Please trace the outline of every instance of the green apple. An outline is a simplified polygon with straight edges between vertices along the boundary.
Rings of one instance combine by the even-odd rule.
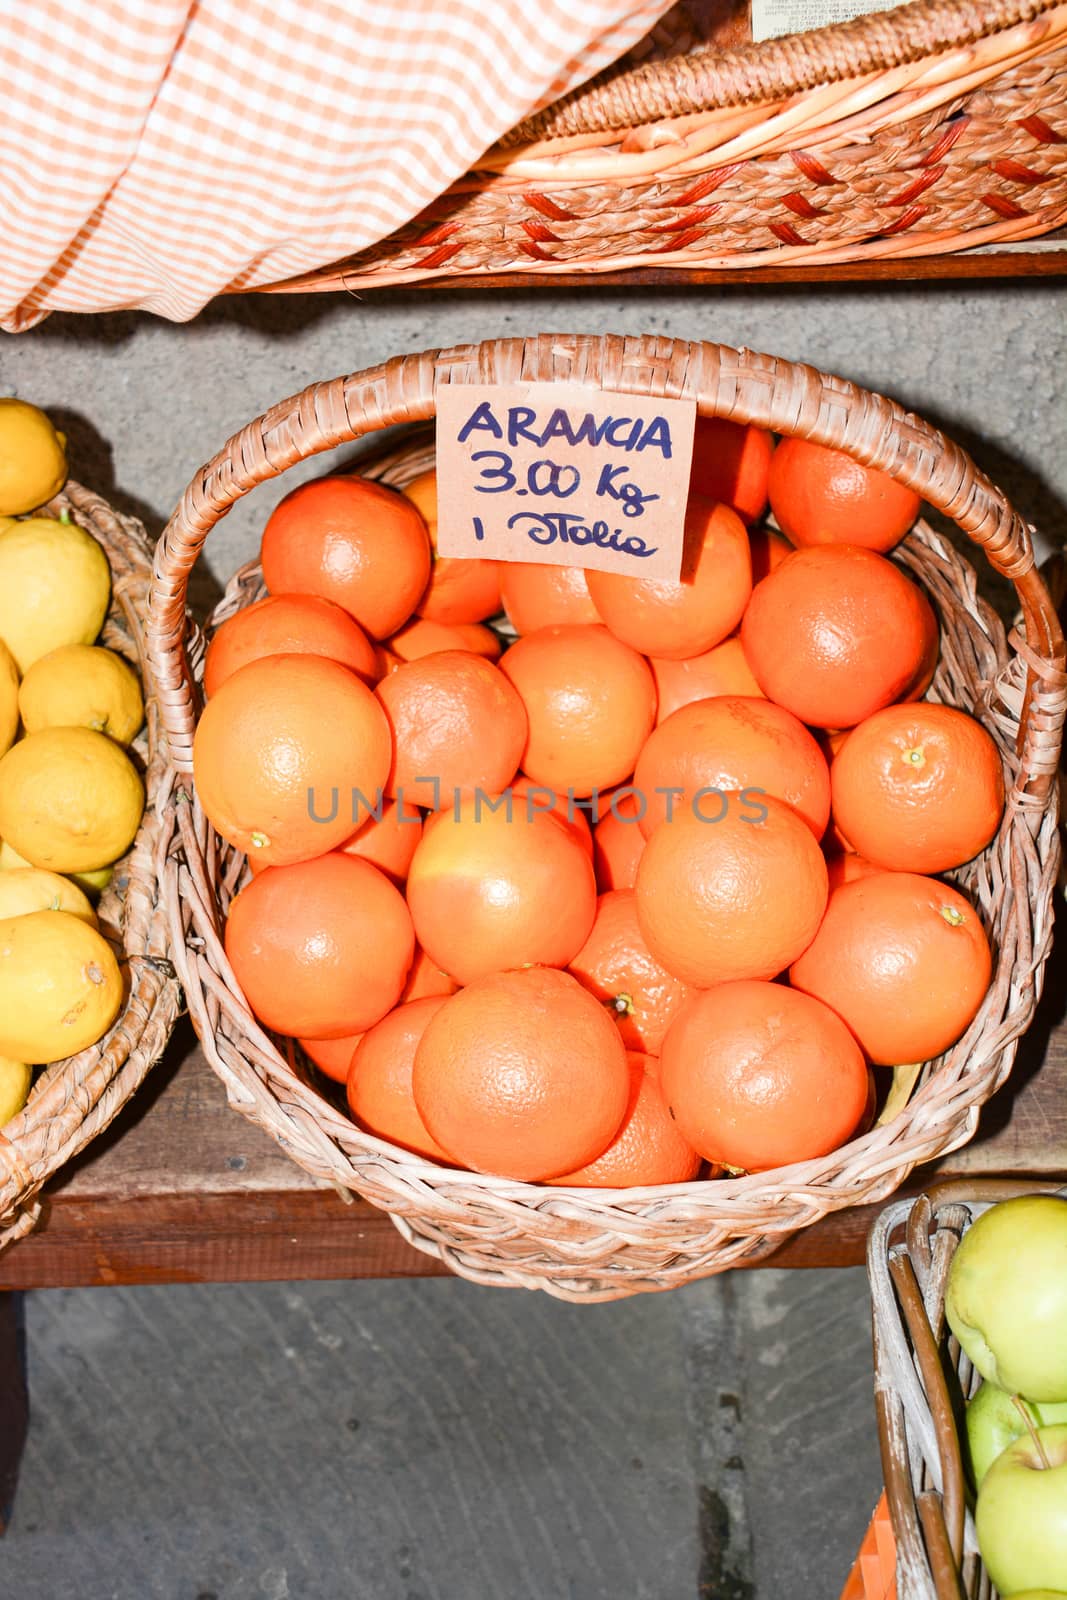
[[[1048,1589],[1030,1590],[1023,1591],[1009,1597],[1009,1600],[1067,1600],[1067,1594],[1063,1591],[1055,1591]]]
[[[1052,1195],[1036,1195],[1006,1200],[983,1213],[964,1235],[950,1266],[944,1309],[951,1330],[981,1376],[1009,1393],[1017,1393],[1032,1401],[1067,1401],[1067,1199]]]
[[[985,1381],[966,1406],[966,1438],[973,1480],[976,1487],[980,1486],[990,1465],[1008,1445],[1027,1431],[1027,1426],[1019,1407],[1024,1407],[1034,1427],[1039,1428],[1067,1422],[1067,1401],[1035,1403],[1016,1399],[993,1384]]]
[[[1001,1594],[1011,1598],[1028,1589],[1067,1590],[1067,1425],[1059,1425],[1024,1434],[1000,1454],[988,1470],[979,1491],[975,1516],[977,1539],[985,1566]]]

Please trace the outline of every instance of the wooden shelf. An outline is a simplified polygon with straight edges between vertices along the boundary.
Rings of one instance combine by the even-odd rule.
[[[615,272],[514,272],[443,276],[381,288],[362,288],[354,292],[358,299],[416,291],[509,289],[513,290],[627,288],[681,289],[711,286],[723,288],[733,284],[792,284],[816,286],[822,283],[995,280],[1067,276],[1067,229],[1061,229],[1040,239],[981,247],[960,253],[871,259],[845,263],[705,269],[699,268],[641,268]]]

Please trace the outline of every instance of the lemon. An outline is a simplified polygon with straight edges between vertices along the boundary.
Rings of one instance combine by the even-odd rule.
[[[56,430],[45,413],[29,403],[11,398],[0,399],[0,514],[11,515],[27,512],[43,504],[59,492],[67,478],[66,437]]]
[[[0,873],[0,920],[42,910],[63,911],[79,917],[93,927],[97,927],[97,918],[89,901],[80,888],[64,876],[42,869],[26,867]]]
[[[110,571],[104,551],[95,539],[78,525],[47,518],[33,518],[20,521],[0,519],[0,635],[23,675],[36,659],[62,646],[76,643],[91,644],[99,633],[106,615],[110,593]]]
[[[0,872],[4,872],[26,868],[30,868],[32,864],[23,857],[19,855],[7,841],[0,841]]]
[[[71,873],[67,875],[72,883],[88,895],[99,895],[110,883],[114,874],[114,868],[112,864],[94,871]],[[3,870],[3,846],[0,844],[0,870]]]
[[[140,777],[123,748],[104,735],[84,728],[48,728],[26,735],[0,759],[0,837],[33,865],[62,873],[91,872],[115,862],[133,842],[143,810],[144,794]]]
[[[0,1129],[7,1124],[26,1104],[32,1079],[32,1069],[29,1065],[0,1056]]]
[[[0,920],[0,1054],[39,1065],[68,1057],[96,1043],[113,1023],[122,1005],[122,979],[114,953],[100,934],[79,918],[62,911],[42,911]]]
[[[15,740],[19,721],[18,695],[19,691],[18,672],[14,658],[0,639],[0,756],[9,748]]]
[[[39,659],[27,670],[18,694],[18,707],[27,734],[45,727],[83,726],[105,734],[127,745],[141,728],[144,711],[139,680],[131,665],[115,652],[99,646],[72,644],[60,648]]]
[[[108,865],[95,870],[83,872],[72,872],[65,875],[65,881],[69,881],[87,895],[99,895],[110,883],[114,874],[114,865]],[[32,868],[32,863],[19,855],[7,841],[0,841],[0,873],[15,871],[28,868],[37,871],[42,869]]]

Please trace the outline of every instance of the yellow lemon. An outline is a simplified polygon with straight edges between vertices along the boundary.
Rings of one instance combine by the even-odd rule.
[[[95,1044],[113,1023],[122,1005],[122,979],[115,955],[100,933],[78,918],[62,911],[44,911],[0,920],[0,1054],[37,1065],[63,1059]]]
[[[86,872],[77,872],[68,874],[70,881],[82,890],[88,895],[95,895],[99,896],[110,883],[114,875],[114,868],[112,864],[94,871]],[[0,870],[3,870],[3,846],[0,844]]]
[[[97,927],[97,918],[89,901],[80,888],[64,876],[43,869],[24,867],[0,873],[0,920],[42,910],[63,911],[81,918],[93,927]]]
[[[68,643],[92,644],[99,633],[106,615],[110,593],[110,571],[104,551],[93,537],[74,523],[47,518],[33,518],[20,521],[0,520],[0,634],[22,674],[40,657]]]
[[[66,437],[57,431],[45,413],[27,402],[11,398],[0,399],[0,514],[9,515],[24,513],[42,505],[60,491],[67,478]]]
[[[144,712],[139,678],[129,663],[116,653],[100,646],[73,644],[59,648],[38,659],[27,671],[18,694],[18,707],[27,734],[48,727],[86,726],[127,745],[141,728]]]
[[[108,865],[95,870],[83,872],[74,872],[64,875],[65,880],[70,882],[87,895],[99,895],[110,883],[114,874],[114,865]],[[20,869],[45,870],[33,868],[30,862],[18,854],[7,841],[0,841],[0,873],[16,871]]]
[[[14,659],[4,643],[0,639],[0,756],[13,744],[17,733],[19,720],[18,695],[19,691],[18,672]]]
[[[104,735],[84,728],[48,728],[26,735],[0,759],[0,837],[32,865],[63,873],[91,872],[114,863],[132,844],[142,814],[145,797],[140,777],[123,748]]]
[[[19,855],[7,841],[0,841],[0,872],[6,872],[20,869],[29,868],[33,865],[23,857]]]
[[[26,1104],[32,1079],[32,1068],[28,1065],[0,1055],[0,1128],[6,1125]]]

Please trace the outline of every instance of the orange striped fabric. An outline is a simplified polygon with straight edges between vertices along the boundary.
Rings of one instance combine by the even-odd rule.
[[[274,282],[329,263],[381,239],[422,210],[513,124],[595,73],[641,39],[669,7],[666,0],[39,0],[0,0],[0,327],[19,332],[56,309],[89,312],[137,306],[175,320],[188,319],[218,293]]]

